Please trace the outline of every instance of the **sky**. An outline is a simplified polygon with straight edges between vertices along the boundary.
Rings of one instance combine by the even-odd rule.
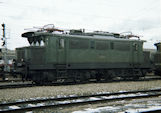
[[[54,24],[56,27],[64,29],[84,29],[92,31],[98,30],[99,31],[117,32],[118,33],[127,32],[131,32],[136,35],[140,36],[142,40],[148,41],[144,44],[144,48],[155,48],[154,43],[161,41],[161,0],[0,0],[0,24],[5,23],[6,26],[7,46],[10,49],[14,49],[18,47],[28,46],[29,45],[26,38],[22,38],[20,34],[29,31],[25,29],[36,27],[41,27],[47,24]],[[2,38],[2,26],[0,26],[0,35]],[[0,40],[0,48],[2,44]]]

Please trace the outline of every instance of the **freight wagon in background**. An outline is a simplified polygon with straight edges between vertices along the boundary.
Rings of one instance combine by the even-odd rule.
[[[146,41],[140,40],[138,36],[130,35],[121,35],[117,33],[102,32],[98,31],[85,33],[84,30],[71,30],[67,33],[57,29],[54,28],[42,31],[27,32],[22,34],[22,36],[27,38],[31,46],[19,48],[16,49],[17,53],[17,64],[20,72],[28,79],[30,79],[39,84],[46,84],[54,82],[86,82],[90,80],[90,79],[94,79],[98,81],[103,80],[107,81],[117,77],[124,79],[137,79],[146,75],[146,74],[151,68],[150,59],[148,55],[151,54],[143,51],[143,43]],[[130,37],[137,37],[138,39],[130,39]],[[62,33],[56,33],[60,31]]]
[[[7,49],[7,50],[4,48],[0,48],[0,79],[1,79],[5,80],[6,78],[6,74],[11,74],[12,76],[14,68],[13,62],[13,59],[16,59],[15,50],[11,50]],[[5,64],[5,60],[6,58],[6,62]],[[5,70],[5,66],[6,64],[6,68]],[[6,57],[5,55],[6,53]]]
[[[5,58],[4,53],[6,53],[6,57],[7,61],[6,64],[7,62],[7,70],[5,71],[10,72],[11,72],[13,67],[13,59],[16,59],[15,50],[11,50],[7,49],[7,50],[4,48],[0,48],[0,67],[2,72],[3,69],[1,68],[3,68],[5,64],[4,59],[5,59],[4,56]]]

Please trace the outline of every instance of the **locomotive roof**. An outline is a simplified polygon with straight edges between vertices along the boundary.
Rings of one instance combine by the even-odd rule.
[[[66,34],[67,33],[61,34],[55,33],[41,32],[26,32],[22,34],[22,37],[31,38],[31,37],[46,36],[61,36],[69,38],[69,37],[74,38],[79,38],[92,39],[96,39],[109,40],[113,40],[128,41],[140,41],[145,42],[145,40],[135,39],[128,39],[120,37],[117,37],[113,36],[118,34],[110,33],[106,33],[105,35],[101,34],[94,33],[90,33],[76,34],[68,34],[70,33]]]

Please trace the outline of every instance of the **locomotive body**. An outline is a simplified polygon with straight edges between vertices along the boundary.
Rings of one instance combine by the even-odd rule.
[[[71,30],[70,34],[59,34],[43,32],[27,32],[21,35],[22,37],[26,37],[32,46],[20,48],[16,48],[18,57],[19,55],[18,62],[21,64],[26,64],[22,68],[26,74],[25,73],[25,77],[30,79],[37,83],[41,83],[41,84],[54,82],[59,81],[63,82],[67,81],[74,82],[82,82],[87,81],[91,79],[96,79],[97,81],[104,80],[111,80],[112,78],[119,77],[125,79],[137,79],[141,77],[145,76],[146,72],[151,68],[150,60],[148,56],[149,53],[143,51],[143,43],[144,41],[136,39],[129,39],[125,37],[121,37],[120,34],[104,32],[106,33],[98,32],[86,33],[81,31],[75,30]],[[40,46],[42,42],[45,45]],[[36,46],[37,42],[39,46]]]

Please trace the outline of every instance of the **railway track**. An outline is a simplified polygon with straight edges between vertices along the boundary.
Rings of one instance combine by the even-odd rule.
[[[157,80],[161,80],[161,76],[150,76],[152,75],[143,77],[140,78],[135,80],[131,79],[124,80],[122,79],[123,80],[117,79],[109,81],[111,82],[118,82],[123,81],[125,82],[128,81],[126,82],[131,81],[148,81]]]
[[[0,83],[11,82],[21,82],[22,80],[23,79],[19,79],[17,80],[0,80]]]
[[[32,87],[37,85],[30,82],[32,81],[28,82],[30,83],[24,83],[12,82],[8,82],[0,83],[0,89],[6,89],[13,88],[17,88]],[[89,81],[89,83],[104,83],[119,82],[126,82],[135,81],[135,82],[139,81],[137,82],[142,81],[148,81],[157,80],[161,80],[161,77],[157,77],[159,76],[155,77],[150,76],[147,78],[142,78],[138,80],[113,80],[106,82],[108,81],[98,81],[100,82],[94,81]],[[55,83],[48,85],[47,83],[47,86],[53,86],[68,85],[83,84],[85,83]],[[37,86],[39,86],[38,84]]]
[[[119,92],[113,93],[95,94],[91,95],[77,96],[71,96],[57,97],[49,98],[37,99],[18,101],[17,102],[3,103],[0,104],[0,113],[18,112],[30,111],[32,110],[39,109],[43,109],[51,107],[62,107],[76,105],[89,104],[104,102],[114,101],[125,100],[134,99],[145,98],[156,97],[161,95],[161,89],[156,89],[152,90],[137,91],[125,92]]]
[[[14,88],[18,88],[31,87],[36,86],[34,84],[30,83],[27,83],[23,84],[10,84],[4,85],[0,85],[0,89],[5,89]]]

